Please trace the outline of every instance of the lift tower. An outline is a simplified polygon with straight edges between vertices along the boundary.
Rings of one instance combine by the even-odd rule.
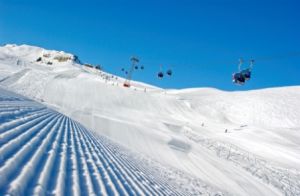
[[[130,60],[131,62],[131,66],[129,71],[127,75],[127,77],[123,85],[124,87],[128,87],[132,86],[130,84],[131,78],[132,80],[132,75],[135,69],[135,68],[139,62],[139,59],[138,58],[133,56],[133,58],[132,56]]]

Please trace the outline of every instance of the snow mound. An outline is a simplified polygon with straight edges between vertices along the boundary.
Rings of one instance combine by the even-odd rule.
[[[217,119],[221,122],[229,122],[237,124],[242,124],[266,127],[272,127],[291,128],[300,127],[300,100],[300,89],[299,85],[294,87],[274,88],[241,92],[227,92],[214,89],[191,89],[176,91],[171,92],[189,101],[194,109],[207,116],[214,119]]]

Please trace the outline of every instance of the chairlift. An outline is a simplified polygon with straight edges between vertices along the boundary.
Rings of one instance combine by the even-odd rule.
[[[162,79],[164,76],[164,74],[162,70],[162,65],[160,65],[160,70],[157,75],[159,79]]]
[[[233,83],[237,84],[238,85],[244,85],[246,80],[245,79],[244,77],[241,73],[237,72],[239,73],[234,73],[232,77],[233,81]]]
[[[240,73],[242,74],[246,81],[250,80],[251,76],[251,71],[248,67],[248,69],[242,70]]]
[[[240,58],[238,68],[238,72],[234,73],[233,72],[232,80],[233,78],[233,83],[237,84],[238,85],[244,85],[246,81],[250,80],[251,76],[251,73],[254,62],[254,60],[250,60],[250,66],[248,68],[241,70],[241,67],[244,61],[241,59]]]
[[[130,69],[124,73],[127,75],[126,78],[126,79],[123,85],[125,87],[130,87],[130,80],[131,82],[133,72],[139,68],[138,66],[139,60],[137,57],[133,56],[130,60],[132,64],[131,65]]]
[[[170,76],[172,76],[172,70],[170,69],[168,70],[167,70],[166,74]]]
[[[159,79],[162,79],[164,76],[164,74],[161,70],[160,73],[159,71],[157,75]]]

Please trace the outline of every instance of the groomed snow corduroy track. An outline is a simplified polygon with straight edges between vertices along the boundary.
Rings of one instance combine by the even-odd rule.
[[[120,147],[104,137],[96,136],[81,125],[67,117],[40,104],[0,89],[0,115],[1,119],[0,132],[0,195],[10,194],[11,195],[65,195],[182,195],[185,193],[169,181],[161,176],[154,174],[159,172],[152,171],[147,164],[141,162],[139,163],[122,152]]]

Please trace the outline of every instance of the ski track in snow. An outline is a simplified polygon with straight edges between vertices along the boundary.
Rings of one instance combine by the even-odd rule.
[[[4,90],[0,90],[0,180],[0,195],[201,195],[224,195],[197,179],[178,171],[170,172],[172,170],[150,160],[134,154],[104,137],[97,135],[86,129],[80,124],[61,114],[42,105]]]
[[[194,133],[189,129],[185,129],[184,135],[189,139],[202,146],[203,147],[215,152],[217,156],[228,161],[232,162],[236,165],[244,169],[265,183],[270,184],[278,189],[285,195],[300,195],[300,185],[299,181],[300,177],[300,173],[297,169],[289,168],[290,169],[280,167],[273,163],[265,160],[261,157],[257,156],[238,147],[238,146],[220,141],[214,140],[209,139]]]

